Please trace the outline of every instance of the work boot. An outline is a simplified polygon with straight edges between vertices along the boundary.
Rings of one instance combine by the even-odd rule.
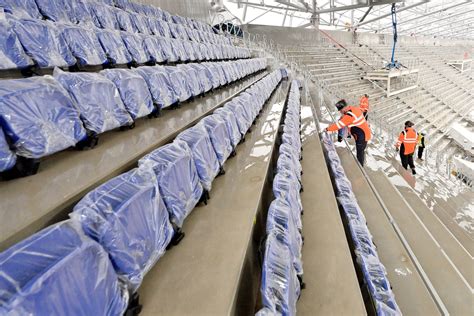
[[[412,169],[412,174],[415,175],[416,175],[416,173],[415,169]]]

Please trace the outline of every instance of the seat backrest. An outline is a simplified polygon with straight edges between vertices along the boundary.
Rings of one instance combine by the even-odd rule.
[[[130,16],[136,32],[147,35],[148,35],[152,34],[148,26],[148,21],[147,23],[146,17],[138,13],[130,13]]]
[[[99,28],[96,32],[99,41],[111,64],[127,64],[132,61],[132,57],[130,54],[123,41],[119,31],[113,30],[99,30]]]
[[[186,77],[186,83],[191,93],[191,96],[198,96],[203,93],[204,93],[204,88],[202,87],[200,83],[200,79],[198,75],[198,71],[194,68],[188,64],[179,64],[177,67],[183,72]]]
[[[0,8],[2,8],[5,13],[9,13],[18,18],[30,18],[41,19],[43,18],[37,6],[35,1],[27,0],[0,0]]]
[[[139,168],[152,168],[156,175],[161,194],[170,215],[171,222],[180,227],[182,227],[184,220],[194,208],[200,200],[203,193],[203,188],[200,182],[191,151],[177,141],[159,148],[139,160]]]
[[[68,45],[69,49],[77,60],[80,66],[91,65],[95,66],[105,64],[107,61],[107,57],[95,33],[90,29],[67,25],[60,25],[61,34]]]
[[[0,69],[4,70],[7,69],[26,68],[33,65],[33,61],[25,52],[16,34],[7,19],[0,19]]]
[[[92,12],[92,16],[95,26],[103,29],[114,30],[119,30],[120,28],[119,24],[115,15],[113,11],[113,7],[107,5],[102,3],[94,2],[90,2],[90,7]]]
[[[68,13],[72,9],[69,7],[69,3],[62,0],[35,0],[39,10],[44,17],[52,21],[56,22],[69,23],[71,22],[69,18]]]
[[[241,104],[234,99],[225,104],[224,107],[232,112],[236,118],[237,124],[239,128],[239,130],[242,135],[242,137],[246,134],[252,124],[252,121],[249,116],[248,113]]]
[[[164,67],[158,66],[147,66],[143,67],[133,69],[144,78],[147,83],[149,89],[153,98],[154,103],[160,106],[160,108],[164,108],[174,104],[178,101],[178,98],[174,91],[168,74]]]
[[[137,168],[108,181],[89,193],[74,207],[74,211],[70,215],[72,220],[80,222],[82,228],[86,234],[102,245],[107,252],[119,276],[126,281],[131,291],[135,292],[140,285],[145,275],[155,264],[164,253],[173,235],[173,230],[167,210],[160,194],[156,177],[151,169]]]
[[[280,198],[285,200],[289,204],[291,209],[294,214],[294,218],[297,225],[298,229],[302,230],[301,214],[303,210],[300,194],[301,185],[300,185],[298,180],[292,172],[288,171],[279,170],[275,176],[273,182],[273,193],[276,198]]]
[[[94,14],[87,0],[62,0],[67,3],[70,10],[69,14],[69,18],[73,23],[82,25],[87,26],[94,26]]]
[[[183,102],[187,100],[192,96],[192,92],[187,82],[187,77],[183,71],[179,67],[173,66],[165,66],[164,68],[167,72],[169,76],[170,80],[171,86],[175,93],[178,97],[179,102]]]
[[[211,140],[205,126],[201,123],[199,123],[194,126],[180,133],[176,138],[178,144],[186,144],[192,153],[194,161],[202,186],[209,192],[212,187],[212,182],[219,172],[220,168],[219,162],[216,154],[213,148]]]
[[[11,151],[7,142],[5,138],[5,136],[2,129],[0,127],[0,172],[3,172],[10,169],[14,166],[16,162],[16,158],[15,154]]]
[[[65,221],[49,227],[33,235],[8,249],[0,254],[0,314],[5,315],[121,315],[126,310],[128,303],[128,293],[123,285],[119,280],[105,250],[97,243],[83,234],[80,227],[70,221]]]
[[[130,125],[133,121],[125,108],[118,91],[114,83],[97,73],[86,73],[82,72],[74,73],[70,73],[55,69],[54,74],[55,77],[69,93],[75,102],[85,126],[89,130],[97,134],[123,126]]]
[[[141,117],[148,115],[155,110],[152,97],[148,88],[146,81],[138,74],[132,70],[124,69],[109,69],[99,72],[104,76],[113,82],[117,88],[124,104],[127,110],[134,120]]]
[[[143,38],[138,34],[131,33],[127,32],[121,32],[121,36],[123,40],[125,45],[132,57],[135,62],[139,64],[143,64],[151,60],[145,49],[143,42]]]
[[[130,15],[127,11],[117,8],[116,8],[112,10],[115,15],[118,25],[120,30],[127,32],[132,32],[132,33],[136,31],[133,25]]]
[[[242,135],[240,131],[236,116],[235,116],[233,112],[227,108],[222,107],[222,108],[215,109],[214,114],[218,115],[225,121],[228,132],[231,139],[232,147],[236,148],[242,138]]]
[[[157,63],[161,63],[167,60],[167,58],[161,48],[161,46],[155,36],[151,35],[141,34],[138,35],[142,37],[145,50],[150,60]]]
[[[77,61],[70,51],[65,41],[61,36],[59,29],[50,21],[43,21],[35,19],[27,19],[19,20],[11,19],[10,22],[22,45],[28,55],[37,63],[39,67],[46,68],[74,66]]]
[[[212,74],[209,69],[201,64],[193,63],[194,64],[189,64],[189,66],[197,70],[197,75],[199,79],[199,82],[204,93],[209,91],[213,88],[212,79]]]
[[[79,117],[79,113],[68,94],[57,81],[49,76],[10,80],[3,80],[0,86],[0,120],[4,131],[10,140],[18,155],[29,158],[41,158],[74,145],[86,137],[86,132]]]
[[[206,128],[211,139],[212,144],[215,151],[217,155],[220,165],[223,166],[225,162],[233,151],[231,140],[225,121],[218,115],[212,114],[202,119],[201,121]]]

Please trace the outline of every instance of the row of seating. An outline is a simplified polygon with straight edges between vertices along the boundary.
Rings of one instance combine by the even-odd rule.
[[[371,297],[373,304],[378,315],[401,315],[401,312],[397,304],[389,282],[385,268],[379,258],[370,233],[366,224],[366,220],[353,193],[351,184],[346,176],[333,142],[331,138],[328,134],[323,134],[323,142],[329,163],[334,179],[337,199],[343,210],[348,223],[350,233],[353,244],[357,262],[362,272],[364,282],[367,287]]]
[[[0,125],[3,131],[0,135],[0,173],[11,169],[21,176],[36,173],[39,161],[34,161],[33,169],[27,171],[22,164],[26,161],[30,162],[74,146],[79,149],[95,147],[100,134],[119,127],[133,127],[137,119],[146,116],[155,116],[160,110],[185,101],[240,79],[266,68],[266,59],[253,59],[214,63],[186,64],[175,66],[145,66],[132,69],[107,69],[99,73],[79,72],[73,73],[55,69],[54,76],[46,76],[21,79],[3,80],[0,89]],[[15,165],[15,154],[19,159],[20,164]]]
[[[273,181],[273,193],[275,198],[268,209],[266,231],[267,235],[262,273],[261,292],[263,308],[256,314],[260,316],[269,315],[296,315],[296,304],[303,286],[302,279],[303,274],[302,253],[303,238],[302,233],[302,222],[301,217],[303,210],[300,196],[302,171],[300,161],[301,157],[300,120],[300,94],[298,81],[294,80],[291,86],[286,109],[284,123],[282,127],[281,141],[277,163],[277,171]]]
[[[0,70],[25,69],[35,66],[41,68],[68,67],[72,69],[93,66],[113,67],[117,65],[135,65],[162,63],[169,63],[246,58],[250,57],[249,49],[233,46],[227,43],[205,40],[196,40],[197,34],[183,32],[179,33],[167,31],[155,31],[151,34],[138,34],[125,30],[125,31],[101,29],[94,26],[71,25],[33,19],[17,19],[8,14],[6,18],[0,18]]]
[[[137,168],[110,180],[87,194],[74,208],[69,220],[56,224],[37,233],[0,254],[0,314],[41,315],[122,315],[126,309],[138,308],[129,304],[131,298],[137,303],[136,292],[146,274],[171,245],[175,244],[184,236],[180,229],[185,218],[200,201],[205,201],[206,193],[219,170],[243,137],[281,80],[281,71],[274,71],[188,130],[181,133],[172,143],[162,146],[141,159]]]

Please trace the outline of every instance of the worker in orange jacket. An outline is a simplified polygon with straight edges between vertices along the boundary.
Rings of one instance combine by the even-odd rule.
[[[414,176],[416,174],[414,162],[413,157],[418,140],[418,136],[417,132],[413,128],[414,124],[410,121],[406,121],[404,130],[400,134],[398,140],[396,144],[396,150],[400,152],[400,157],[402,165],[406,170],[409,164],[410,167]]]
[[[368,120],[369,102],[369,98],[368,94],[364,94],[364,96],[362,96],[360,100],[360,104],[359,107],[361,111],[362,111],[364,116],[366,120]]]
[[[364,166],[365,156],[365,151],[368,142],[371,138],[371,131],[369,126],[367,122],[364,117],[363,113],[359,107],[353,106],[348,106],[345,100],[341,100],[336,103],[336,107],[342,115],[339,121],[331,125],[324,130],[330,132],[334,132],[347,127],[350,133],[355,140],[356,146],[357,158],[361,165]]]

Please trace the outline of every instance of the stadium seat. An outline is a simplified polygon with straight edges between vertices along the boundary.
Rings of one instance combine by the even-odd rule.
[[[48,21],[43,21],[35,19],[29,19],[17,20],[11,19],[10,22],[25,51],[36,63],[40,68],[66,67],[76,65],[76,60],[69,50],[64,39],[60,36],[60,32],[52,22]]]
[[[149,60],[154,63],[161,63],[167,60],[167,56],[165,56],[162,50],[160,45],[155,36],[142,34],[137,34],[142,37],[143,43],[144,48]]]
[[[120,95],[114,83],[97,73],[71,73],[65,72],[55,69],[54,76],[64,87],[75,101],[85,126],[88,130],[96,134],[100,134],[118,127],[133,126],[133,121],[131,117],[128,113],[120,97]]]
[[[169,39],[170,43],[173,50],[174,55],[177,56],[178,60],[182,62],[190,61],[189,60],[189,56],[184,47],[181,40],[175,39]]]
[[[146,81],[138,74],[132,70],[120,69],[110,69],[101,71],[101,74],[114,83],[120,93],[123,102],[128,112],[134,120],[152,114],[157,114],[154,106],[152,97],[148,88]]]
[[[203,91],[203,93],[205,93],[209,91],[213,88],[211,78],[212,74],[209,69],[201,64],[193,63],[188,66],[193,68],[197,71],[198,81]]]
[[[33,61],[25,52],[16,34],[7,19],[0,19],[0,70],[13,69],[19,68],[22,69],[27,68],[33,65]]]
[[[68,13],[70,10],[68,3],[62,0],[34,0],[36,3],[38,8],[41,13],[45,18],[55,22],[69,23],[71,22],[69,18]]]
[[[216,89],[220,87],[221,83],[219,76],[220,76],[217,66],[214,65],[214,63],[208,62],[201,64],[209,70],[210,79],[211,79],[213,87],[213,89]]]
[[[189,61],[196,61],[196,54],[193,47],[192,42],[191,42],[187,40],[184,40],[180,43],[182,43],[184,49],[187,53],[187,57]]]
[[[2,8],[5,13],[9,13],[18,18],[28,18],[41,19],[43,18],[37,6],[35,1],[29,0],[0,0],[0,8]]]
[[[294,218],[296,222],[298,228],[301,232],[302,227],[301,216],[303,212],[303,208],[300,195],[300,191],[301,187],[298,181],[293,172],[286,171],[278,171],[273,180],[273,193],[276,198],[280,198],[285,200],[290,206],[293,213],[294,211]]]
[[[119,280],[105,250],[97,243],[83,234],[80,227],[70,221],[64,221],[49,227],[33,235],[8,249],[0,254],[0,314],[9,315],[122,315],[128,307],[128,294],[124,286]]]
[[[148,87],[153,98],[153,102],[158,105],[160,109],[168,107],[177,103],[178,101],[178,97],[175,93],[173,88],[167,71],[161,66],[146,66],[133,69],[144,78],[147,83]]]
[[[137,168],[108,181],[89,193],[74,207],[74,211],[70,215],[71,219],[80,222],[85,234],[89,236],[102,245],[108,254],[118,275],[125,280],[130,290],[135,293],[146,274],[164,253],[173,235],[173,229],[169,219],[168,213],[160,194],[156,177],[152,170],[144,168]]]
[[[86,132],[79,117],[79,113],[65,90],[50,76],[34,77],[25,79],[3,80],[0,86],[0,119],[2,127],[17,155],[27,158],[37,159],[54,153],[75,145],[86,137]]]
[[[2,128],[0,128],[0,173],[10,169],[13,168],[16,162],[16,158],[15,154],[11,151],[7,142],[4,134]]]
[[[287,171],[293,173],[300,183],[301,183],[301,172],[302,170],[301,165],[298,160],[293,159],[290,155],[284,153],[279,155],[277,162],[277,171]]]
[[[183,72],[186,77],[186,82],[191,93],[192,98],[193,97],[198,96],[205,92],[204,91],[204,90],[200,83],[200,79],[198,75],[198,71],[193,67],[189,64],[178,64],[177,67]]]
[[[175,94],[178,98],[178,102],[183,102],[187,100],[192,96],[192,92],[190,87],[187,82],[187,77],[183,71],[179,67],[173,66],[165,66],[164,68],[168,74],[170,80],[171,86]]]
[[[244,137],[252,125],[253,119],[250,114],[248,110],[239,102],[238,101],[238,97],[232,100],[224,105],[224,108],[226,108],[233,112],[236,118],[240,133],[242,134],[242,137]]]
[[[150,35],[151,33],[148,26],[148,23],[145,17],[140,14],[136,13],[130,13],[130,16],[131,20],[136,32],[147,35]]]
[[[168,23],[162,20],[158,20],[156,21],[157,29],[160,33],[160,35],[164,37],[170,38],[172,37],[170,28],[169,27]]]
[[[90,2],[89,5],[93,15],[92,15],[94,23],[96,27],[110,30],[119,30],[120,28],[119,24],[115,15],[112,7],[109,6],[102,3],[94,2]]]
[[[132,57],[130,54],[123,41],[119,31],[113,30],[105,30],[97,29],[96,33],[103,50],[106,54],[110,64],[116,65],[127,64],[132,63]]]
[[[231,140],[232,147],[235,149],[240,142],[242,138],[242,135],[239,128],[236,116],[235,115],[232,111],[227,108],[222,107],[217,109],[214,112],[215,115],[219,115],[221,118],[226,124],[227,130]]]
[[[136,64],[144,64],[150,61],[150,57],[145,50],[142,37],[138,34],[131,33],[125,32],[121,32],[122,39],[131,56],[133,60]]]
[[[171,222],[179,228],[181,228],[185,219],[199,202],[203,196],[203,191],[192,155],[192,151],[176,142],[163,146],[152,152],[139,160],[139,168],[153,168],[157,178],[160,191],[170,216]]]
[[[69,49],[77,60],[79,67],[86,66],[96,66],[104,64],[107,62],[107,57],[101,46],[101,45],[96,35],[93,30],[77,27],[78,26],[61,25],[60,28],[62,35],[67,44]]]
[[[267,308],[271,311],[271,315],[282,315],[289,316],[296,315],[296,304],[300,294],[300,286],[295,269],[292,263],[288,258],[291,258],[291,253],[288,247],[284,242],[284,237],[275,231],[272,231],[267,237],[265,248],[264,261],[262,271],[262,276],[261,291],[263,306]]]
[[[133,23],[131,19],[130,14],[126,11],[117,8],[113,10],[120,30],[127,32],[136,32],[135,27],[134,29]]]
[[[70,9],[69,13],[69,18],[73,23],[82,25],[86,27],[94,26],[94,14],[91,9],[88,0],[63,0],[67,5]]]
[[[232,153],[233,155],[233,149],[230,136],[229,136],[226,124],[224,120],[218,115],[213,114],[206,117],[201,120],[207,130],[209,135],[215,152],[218,158],[221,168]]]
[[[301,253],[303,242],[302,237],[297,226],[297,221],[294,217],[294,213],[287,201],[277,197],[271,204],[268,211],[266,229],[268,235],[273,231],[276,231],[281,236],[284,243],[289,249],[292,255],[293,264],[297,274],[301,276],[303,272],[302,253]]]
[[[180,133],[175,139],[179,141],[178,144],[186,144],[192,152],[193,159],[203,188],[209,192],[212,187],[212,182],[218,174],[220,170],[220,165],[216,154],[213,148],[211,140],[205,126],[201,123],[199,123],[194,126]]]

